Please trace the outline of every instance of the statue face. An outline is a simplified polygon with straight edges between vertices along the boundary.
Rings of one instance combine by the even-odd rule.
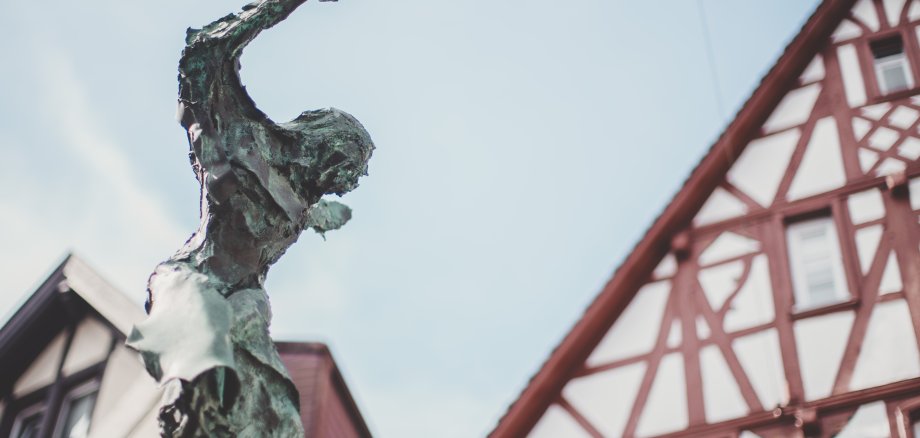
[[[371,156],[374,147],[369,135],[362,125],[352,116],[336,109],[322,109],[302,113],[298,118],[289,123],[279,125],[291,134],[300,137],[298,159],[278,157],[292,167],[292,177],[297,178],[293,183],[298,194],[305,199],[312,199],[317,196],[333,193],[341,195],[357,187],[359,177],[367,174],[367,163]]]

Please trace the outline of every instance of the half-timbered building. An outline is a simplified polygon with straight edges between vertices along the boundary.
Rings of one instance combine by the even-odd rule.
[[[133,326],[145,317],[142,309],[109,284],[85,263],[75,256],[69,256],[20,307],[0,329],[0,437],[29,438],[151,438],[159,436],[157,420],[161,390],[145,370],[138,354],[123,345]],[[370,432],[327,347],[321,343],[276,342],[281,358],[300,393],[301,417],[307,438],[370,438]]]
[[[711,437],[920,437],[920,150],[920,0],[827,0],[821,3],[734,119],[582,317],[533,378],[493,431],[492,437],[639,437],[662,436]]]

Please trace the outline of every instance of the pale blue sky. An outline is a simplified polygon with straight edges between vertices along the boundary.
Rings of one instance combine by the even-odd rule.
[[[472,437],[485,435],[574,322],[723,128],[729,114],[718,114],[696,1],[507,0],[503,1],[349,0],[338,3],[308,2],[283,23],[256,39],[242,57],[242,77],[256,103],[276,121],[286,121],[305,109],[334,106],[355,115],[370,132],[378,147],[360,187],[343,200],[356,210],[353,221],[324,241],[308,231],[270,273],[267,286],[276,313],[272,332],[280,339],[327,341],[373,432],[380,437]],[[94,2],[9,2],[0,16],[0,151],[0,315],[11,312],[68,250],[74,250],[140,304],[149,271],[173,253],[196,227],[198,189],[187,161],[184,133],[175,121],[176,67],[186,27],[202,25],[242,6],[232,0],[137,2],[102,0]],[[815,0],[705,0],[725,113],[733,113],[814,8]]]

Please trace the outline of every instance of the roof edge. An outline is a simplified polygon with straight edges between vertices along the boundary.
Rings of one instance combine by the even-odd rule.
[[[278,341],[273,342],[280,353],[300,353],[317,354],[323,356],[328,360],[330,368],[330,376],[331,382],[334,388],[339,394],[346,410],[353,420],[353,424],[359,432],[362,437],[371,437],[372,435],[368,425],[351,392],[328,345],[322,342]]]
[[[609,327],[610,316],[618,317],[638,288],[669,249],[671,236],[688,225],[710,192],[714,189],[747,144],[747,140],[754,135],[819,49],[857,0],[826,0],[817,7],[723,132],[692,171],[684,184],[653,223],[563,340],[553,351],[489,435],[490,438],[523,437],[536,423],[558,394],[565,382],[557,376],[567,376],[582,362]]]
[[[112,285],[79,257],[71,255],[63,265],[63,273],[68,286],[124,335],[128,336],[136,323],[142,321],[146,316],[140,306],[135,304],[123,293]]]

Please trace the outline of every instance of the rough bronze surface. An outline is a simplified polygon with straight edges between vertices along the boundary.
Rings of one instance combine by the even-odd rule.
[[[127,343],[140,352],[151,375],[167,387],[159,418],[162,437],[210,437],[303,436],[296,391],[269,336],[270,306],[263,284],[267,272],[306,227],[321,233],[341,227],[352,216],[349,208],[339,203],[320,199],[327,194],[341,195],[355,188],[360,176],[364,175],[374,146],[367,132],[355,118],[337,109],[307,110],[289,123],[275,123],[258,109],[240,82],[239,59],[244,47],[263,30],[280,22],[306,0],[261,0],[198,30],[189,29],[179,67],[179,121],[188,134],[191,164],[201,187],[201,222],[198,230],[174,256],[157,266],[148,283],[148,319],[136,326]]]

